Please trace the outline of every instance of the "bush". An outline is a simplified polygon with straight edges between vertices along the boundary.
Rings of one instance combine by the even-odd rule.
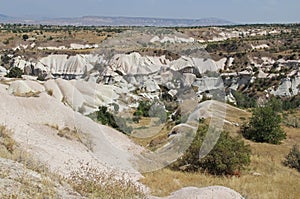
[[[186,171],[206,171],[212,174],[217,175],[233,175],[238,173],[250,164],[250,155],[251,151],[249,146],[244,143],[240,138],[234,138],[230,136],[227,132],[222,132],[216,144],[212,150],[208,154],[208,155],[201,159],[199,159],[199,152],[207,131],[208,127],[203,125],[199,127],[196,137],[189,148],[184,155],[171,166],[171,168],[176,169],[180,169],[184,167]]]
[[[269,105],[268,105],[264,107],[259,107],[254,110],[253,115],[250,119],[250,122],[247,124],[242,126],[241,130],[243,135],[246,139],[249,139],[256,142],[264,142],[274,144],[280,144],[281,141],[286,138],[286,134],[285,133],[282,129],[280,125],[281,121],[281,118],[275,110]]]
[[[24,34],[23,36],[22,34],[22,39],[25,41],[30,37],[26,34]]]
[[[140,101],[137,109],[134,113],[135,121],[139,121],[139,120],[141,116],[146,117],[158,117],[160,120],[160,122],[164,122],[166,121],[168,116],[166,111],[164,105],[157,101],[155,101],[151,103],[148,101]]]
[[[277,112],[282,112],[283,108],[283,104],[281,100],[275,97],[273,97],[268,101],[267,106],[271,106],[272,109]]]
[[[13,78],[22,78],[23,72],[20,68],[16,67],[12,67],[14,68],[11,68],[9,72],[6,76],[6,77]]]
[[[237,107],[242,108],[253,108],[257,106],[257,103],[255,98],[251,97],[249,97],[249,96],[238,91],[236,91],[232,92],[232,93],[235,98],[237,103]]]
[[[286,99],[283,100],[282,105],[283,110],[289,110],[293,109],[300,108],[300,94],[297,94],[297,95],[290,98]]]
[[[140,101],[137,109],[134,113],[134,116],[138,116],[149,117],[149,112],[151,107],[151,103],[148,101]]]
[[[122,117],[115,116],[109,112],[108,113],[107,107],[103,106],[101,106],[97,112],[97,120],[101,122],[103,125],[107,125],[112,127],[121,132],[126,134],[130,134],[132,131],[133,130],[132,127],[127,126],[125,119],[121,118]]]
[[[298,170],[300,173],[300,152],[299,147],[298,145],[294,145],[290,152],[286,157],[285,162],[284,160],[284,165],[290,167],[290,168],[294,168]]]
[[[37,78],[37,80],[41,81],[45,81],[45,77],[43,75],[39,75]]]

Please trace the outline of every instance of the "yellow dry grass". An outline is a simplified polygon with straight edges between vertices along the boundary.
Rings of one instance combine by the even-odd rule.
[[[295,128],[285,127],[284,125],[284,129],[287,134],[287,139],[283,141],[281,145],[274,145],[263,143],[256,143],[246,140],[245,140],[250,146],[252,150],[251,163],[247,169],[240,177],[224,177],[213,176],[209,174],[201,173],[186,173],[178,171],[173,171],[167,168],[150,173],[144,173],[145,178],[140,181],[151,188],[153,195],[160,196],[165,196],[183,187],[189,186],[202,187],[216,185],[226,186],[235,190],[243,195],[246,199],[267,199],[271,198],[288,199],[293,199],[300,198],[300,193],[299,189],[300,185],[300,174],[297,170],[286,167],[282,164],[282,162],[294,144],[300,143],[300,130]],[[248,118],[252,114],[233,108],[229,108],[227,111],[227,115],[226,119],[232,122],[238,122],[242,116]],[[237,127],[231,126],[232,131],[235,135]],[[228,125],[225,130],[230,130],[230,125]]]
[[[155,146],[162,144],[168,138],[168,134],[174,125],[171,123],[161,124],[157,125],[156,122],[158,122],[159,118],[148,118],[142,117],[139,123],[138,124],[134,124],[132,125],[134,129],[131,139],[136,143],[142,146],[146,147],[150,147],[150,149]],[[138,135],[148,135],[150,136],[140,138],[140,137],[135,135],[136,132],[138,132]]]

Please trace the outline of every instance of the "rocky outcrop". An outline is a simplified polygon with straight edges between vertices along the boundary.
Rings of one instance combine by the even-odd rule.
[[[169,60],[164,56],[159,57],[147,56],[142,56],[138,53],[135,52],[130,54],[123,54],[115,55],[109,63],[109,67],[104,71],[103,76],[109,76],[117,72],[123,75],[136,75],[149,74],[157,72],[163,68],[161,67],[166,67],[171,69],[175,71],[180,71],[186,68],[193,68],[196,70],[194,73],[202,74],[208,71],[212,71],[216,72],[221,69],[224,69],[226,58],[216,62],[211,59],[199,58],[195,58],[187,57],[183,56],[176,60]]]
[[[56,54],[54,55],[50,55],[46,57],[41,58],[36,61],[27,61],[23,58],[19,56],[19,57],[14,58],[14,66],[20,68],[26,72],[26,74],[36,75],[37,76],[41,75],[45,76],[50,73],[56,77],[61,77],[67,79],[72,79],[81,77],[88,72],[93,69],[95,64],[103,61],[101,56],[97,55],[89,54],[79,54],[71,56],[64,54]]]
[[[51,72],[50,73],[56,76],[72,79],[76,77],[81,76],[95,67],[91,64],[94,62],[98,61],[97,58],[90,55],[79,55],[79,54],[74,56],[62,55],[50,55],[39,60],[35,67],[35,69],[39,69],[44,72],[47,73]]]
[[[45,89],[42,85],[35,81],[27,80],[16,80],[18,81],[14,81],[9,85],[8,89],[8,93],[17,96],[32,96],[36,94],[38,94],[44,91],[45,91]]]
[[[296,76],[292,78],[286,78],[282,80],[280,85],[279,86],[276,90],[271,89],[271,94],[275,95],[276,96],[286,97],[290,97],[294,96],[298,94],[300,90],[300,76]]]
[[[243,198],[240,194],[233,190],[229,188],[221,186],[211,186],[209,187],[200,188],[192,187],[186,187],[174,192],[169,196],[161,198],[157,197],[149,197],[152,199],[193,199],[197,198],[206,199],[216,198],[216,199],[220,198],[225,199],[243,199]]]
[[[47,163],[51,171],[60,172],[58,174],[67,175],[69,171],[66,167],[66,162],[69,162],[75,168],[80,168],[80,161],[88,162],[100,169],[105,170],[114,169],[132,174],[132,179],[136,179],[141,176],[138,171],[134,169],[130,161],[135,153],[139,153],[142,149],[129,140],[129,138],[117,131],[108,127],[100,125],[88,118],[74,111],[52,96],[44,92],[35,97],[16,97],[8,93],[7,85],[0,84],[0,106],[1,110],[0,115],[1,121],[4,121],[6,127],[14,132],[13,137],[20,147],[30,153],[33,157],[42,162]],[[58,135],[59,130],[66,127],[74,133],[75,132],[74,136],[84,137],[85,142],[81,139],[75,140]],[[71,88],[71,83],[68,84],[71,93],[76,86]],[[62,90],[62,96],[66,95],[63,89]],[[81,99],[85,99],[83,93]]]

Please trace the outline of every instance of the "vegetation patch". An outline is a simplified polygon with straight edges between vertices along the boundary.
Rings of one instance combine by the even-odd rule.
[[[289,153],[286,157],[285,162],[284,160],[284,165],[289,167],[292,168],[297,169],[300,173],[300,152],[299,147],[298,145],[294,145]]]
[[[88,163],[81,163],[80,170],[72,171],[70,175],[66,180],[73,188],[75,190],[82,195],[89,198],[96,198],[119,199],[126,199],[130,198],[135,199],[146,198],[141,187],[124,175],[120,177],[114,172],[104,172],[92,166]]]
[[[242,126],[241,130],[244,137],[253,141],[258,142],[264,142],[274,144],[280,144],[282,140],[286,138],[286,134],[282,129],[280,125],[281,121],[281,118],[279,114],[273,109],[271,105],[268,105],[264,107],[259,107],[254,110],[253,115],[250,119],[250,122],[247,124]]]
[[[71,140],[74,140],[79,142],[85,145],[89,150],[93,151],[93,145],[92,141],[89,136],[88,134],[82,132],[78,129],[76,127],[72,129],[68,127],[60,128],[56,125],[50,125],[48,124],[46,125],[57,131],[57,135],[64,138]]]
[[[249,146],[244,143],[241,138],[237,138],[232,137],[226,132],[222,132],[216,144],[212,150],[203,158],[199,159],[199,153],[209,127],[201,125],[198,130],[197,134],[193,142],[190,147],[182,157],[175,163],[170,167],[177,170],[194,171],[206,171],[211,174],[218,175],[239,175],[242,170],[248,165],[250,164],[250,157],[251,151]]]
[[[103,125],[107,125],[112,127],[121,132],[125,134],[129,134],[132,132],[133,128],[127,125],[125,119],[118,116],[114,115],[108,111],[108,108],[104,106],[100,106],[98,111],[96,111],[96,116],[97,120],[101,122]]]
[[[12,67],[6,76],[6,77],[11,78],[22,78],[23,73],[24,74],[22,70],[20,68],[16,67]]]

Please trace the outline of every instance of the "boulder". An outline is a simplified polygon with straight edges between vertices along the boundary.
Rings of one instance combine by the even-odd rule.
[[[197,198],[206,199],[243,199],[242,195],[231,189],[226,187],[220,186],[210,186],[208,187],[201,188],[191,187],[186,187],[174,192],[169,196],[161,198],[157,197],[151,197],[149,198],[156,199],[193,199]]]

